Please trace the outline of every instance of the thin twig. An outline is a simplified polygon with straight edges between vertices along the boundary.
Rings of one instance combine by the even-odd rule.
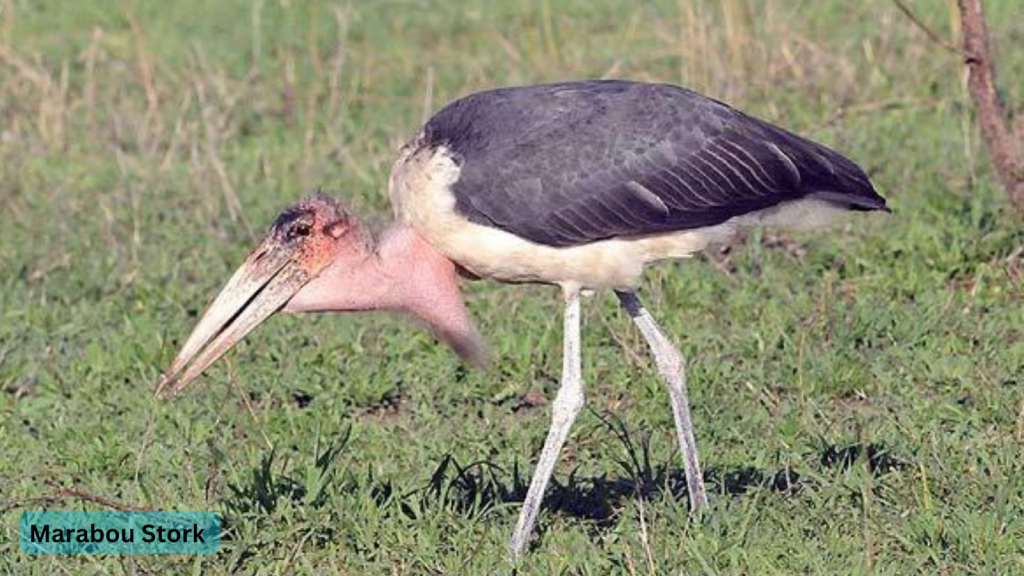
[[[152,442],[156,425],[155,410],[150,410],[147,420],[146,428],[143,435],[141,447],[137,456],[134,477],[134,483],[138,486],[142,464],[146,453]],[[156,399],[154,395],[152,398],[155,403]]]
[[[265,432],[259,417],[250,401],[249,396],[238,384],[235,376],[232,363],[228,363],[229,379],[230,386],[238,394],[261,435],[268,449],[274,451],[274,446]]]
[[[28,505],[57,503],[67,500],[78,500],[90,502],[119,511],[152,511],[152,508],[125,504],[72,487],[73,488],[62,488],[52,495],[20,499],[13,499],[0,506],[0,513],[6,512],[12,509]]]
[[[433,65],[427,67],[422,110],[421,123],[425,124],[429,119],[430,115],[433,110],[434,84],[435,77]]]
[[[817,132],[833,124],[838,121],[854,115],[858,115],[909,109],[916,107],[934,107],[938,102],[927,99],[917,98],[896,98],[871,102],[865,102],[847,106],[840,106],[815,127],[811,128],[810,132]]]
[[[647,562],[648,572],[652,576],[657,574],[656,565],[653,551],[651,545],[649,532],[646,520],[645,505],[645,500],[640,487],[640,482],[635,483],[635,493],[637,497],[640,529],[639,535],[643,551]]]
[[[0,43],[0,61],[12,68],[16,69],[20,76],[30,82],[41,92],[45,94],[48,93],[52,85],[52,81],[49,75],[45,71],[41,71],[37,69],[18,55],[10,46]]]
[[[605,315],[598,313],[599,322],[604,326],[611,337],[625,353],[629,362],[634,369],[640,369],[646,366],[646,361],[641,355],[635,351],[633,346],[618,334],[620,333],[613,327]]]
[[[146,49],[146,40],[144,31],[141,25],[130,8],[125,8],[125,15],[130,27],[135,44],[136,58],[139,76],[144,89],[147,105],[149,127],[151,131],[148,135],[153,141],[163,136],[163,125],[159,113],[160,105],[159,96],[156,86],[153,63]]]
[[[898,9],[933,42],[947,50],[968,59],[973,57],[955,44],[943,38],[918,18],[910,8],[901,0],[892,0]]]
[[[103,29],[97,26],[93,28],[90,42],[84,55],[85,71],[84,86],[82,90],[89,134],[93,142],[100,141],[99,130],[96,118],[96,87],[95,70],[101,41],[103,37]]]
[[[76,499],[95,503],[113,509],[120,511],[152,511],[152,508],[140,506],[134,506],[120,503],[111,499],[96,495],[74,488],[65,488],[56,493],[56,498],[61,500],[68,499]]]

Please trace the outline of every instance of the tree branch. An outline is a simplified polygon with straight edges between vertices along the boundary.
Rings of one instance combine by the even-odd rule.
[[[996,88],[995,67],[991,55],[985,18],[981,0],[958,0],[963,38],[963,49],[967,56],[965,62],[969,71],[968,88],[977,110],[983,139],[990,154],[999,179],[1019,214],[1024,218],[1024,165],[1021,161],[1018,145],[1010,128]]]

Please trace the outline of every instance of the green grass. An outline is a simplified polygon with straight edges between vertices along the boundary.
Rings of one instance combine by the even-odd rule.
[[[1,0],[0,5],[0,571],[12,574],[509,574],[504,548],[549,420],[546,407],[527,400],[555,392],[560,362],[560,303],[552,289],[466,284],[467,298],[498,359],[488,372],[468,370],[427,334],[394,317],[280,317],[268,322],[175,402],[155,402],[149,392],[200,312],[280,208],[321,185],[366,212],[386,213],[385,181],[395,147],[414,134],[425,114],[460,94],[496,85],[606,75],[686,84],[837,147],[865,165],[897,213],[891,217],[859,217],[822,234],[754,233],[730,253],[652,268],[643,296],[687,354],[697,433],[714,503],[704,521],[690,521],[666,396],[646,358],[642,341],[607,293],[586,302],[584,333],[588,403],[564,454],[522,574],[1010,574],[1024,572],[1024,289],[1024,230],[995,183],[974,127],[957,57],[932,44],[888,2],[757,1],[616,3],[609,0],[331,3],[291,0],[59,1]],[[222,551],[213,557],[28,557],[17,549],[17,518],[24,509],[102,509],[81,499],[54,500],[69,488],[134,507],[218,511],[230,526]],[[1017,0],[987,1],[1005,99],[1024,104],[1024,25]],[[929,26],[952,39],[949,3],[918,1],[912,4]]]

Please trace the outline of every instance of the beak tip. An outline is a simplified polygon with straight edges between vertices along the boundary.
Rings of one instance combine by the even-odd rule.
[[[273,236],[263,242],[231,277],[195,326],[169,368],[161,374],[153,392],[154,398],[167,399],[174,398],[228,350],[258,325],[283,307],[287,302],[309,279],[309,275],[297,257],[295,247],[281,246]]]
[[[167,391],[168,386],[174,381],[174,377],[168,374],[163,374],[157,384],[153,394],[158,399],[166,398],[173,395],[174,390],[173,386]]]

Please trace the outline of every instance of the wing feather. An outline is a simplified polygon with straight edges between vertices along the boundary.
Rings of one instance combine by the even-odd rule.
[[[452,187],[458,211],[472,221],[502,229],[538,243],[556,246],[576,245],[612,237],[643,235],[712,225],[746,213],[804,197],[814,197],[852,209],[886,209],[884,199],[876,193],[864,171],[840,154],[696,93],[669,85],[613,81],[590,81],[500,89],[464,97],[441,110],[424,127],[423,146],[445,147],[461,161],[459,178]]]

